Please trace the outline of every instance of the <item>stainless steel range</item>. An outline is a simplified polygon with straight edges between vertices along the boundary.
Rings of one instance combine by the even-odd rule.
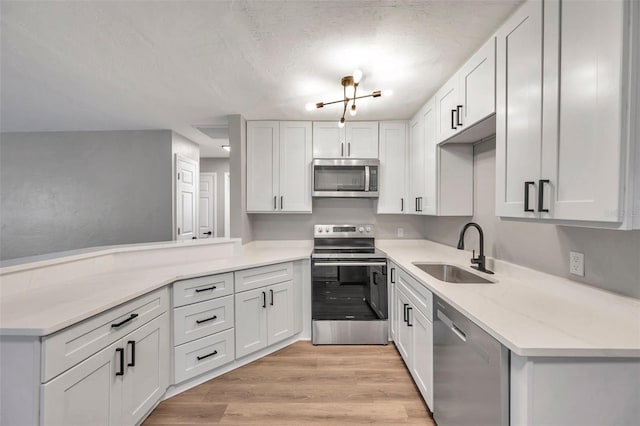
[[[375,248],[374,226],[370,224],[353,224],[349,225],[314,225],[314,248],[312,256],[312,344],[388,344],[388,311],[386,255]]]

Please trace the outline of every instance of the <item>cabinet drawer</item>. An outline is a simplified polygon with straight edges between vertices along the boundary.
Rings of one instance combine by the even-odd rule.
[[[190,279],[178,281],[173,284],[173,306],[177,307],[212,299],[233,294],[233,272],[230,273],[211,275]]]
[[[233,361],[235,357],[235,341],[233,328],[225,331],[209,336],[175,347],[174,351],[175,371],[175,384],[179,383],[183,381],[214,369]]]
[[[403,270],[399,269],[398,278],[399,276],[398,285],[415,305],[417,309],[420,309],[425,316],[431,321],[433,321],[433,295],[427,288]]]
[[[290,262],[284,263],[248,269],[236,272],[235,273],[235,287],[236,293],[286,281],[293,279],[293,264]]]
[[[213,334],[227,329],[233,327],[234,317],[234,300],[233,296],[228,296],[211,300],[174,309],[174,339],[175,345],[178,345]]]
[[[160,289],[126,303],[44,338],[42,346],[42,383],[46,382],[57,375],[90,356],[161,314],[168,311],[169,303],[168,289],[164,287]]]

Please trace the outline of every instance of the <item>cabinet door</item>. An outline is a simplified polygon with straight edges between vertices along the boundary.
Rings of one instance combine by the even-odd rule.
[[[378,158],[378,122],[347,122],[345,128],[345,157],[354,158]]]
[[[293,281],[288,281],[283,283],[277,284],[269,287],[267,297],[268,301],[267,318],[268,329],[267,344],[271,345],[294,335],[293,306]]]
[[[345,128],[339,128],[337,121],[332,121],[330,122],[313,122],[313,158],[341,158],[346,156],[345,137]]]
[[[459,121],[462,129],[466,128],[495,113],[495,39],[493,36],[461,69],[458,73],[459,77],[459,86],[461,98],[461,116]]]
[[[279,123],[274,121],[255,121],[247,123],[247,212],[275,212],[279,206],[277,198],[278,194],[279,170],[277,166],[279,157]]]
[[[412,351],[411,347],[412,343],[412,327],[407,326],[407,321],[405,321],[407,314],[407,308],[411,306],[407,297],[396,285],[396,302],[397,300],[396,308],[398,317],[397,336],[396,346],[408,368],[411,370],[412,366],[412,358],[411,360]]]
[[[116,425],[122,425],[121,413],[122,395],[122,376],[115,376],[121,370],[120,356],[116,349],[122,346],[119,340],[52,380],[45,384],[41,385],[42,411],[41,416],[42,424],[55,426]]]
[[[414,380],[428,406],[433,410],[433,331],[432,324],[422,312],[416,309],[411,309],[409,321],[412,325],[412,343],[411,347],[412,353],[411,357],[412,361],[411,373]]]
[[[388,267],[389,273],[387,277],[388,281],[388,286],[389,296],[388,294],[389,306],[390,332],[391,340],[395,342],[397,338],[398,319],[397,312],[397,295],[396,284],[398,271],[398,267],[390,261]]]
[[[235,320],[236,342],[236,357],[239,358],[263,348],[267,346],[267,288],[259,288],[254,290],[235,294]]]
[[[407,157],[407,126],[406,122],[380,122],[380,178],[379,197],[377,203],[377,213],[401,214],[407,212],[406,175],[407,169],[406,165]]]
[[[410,196],[405,210],[410,213],[417,214],[421,214],[421,204],[424,200],[425,194],[425,162],[424,130],[423,116],[420,111],[411,121],[410,126],[409,166],[410,172]]]
[[[123,415],[122,420],[122,425],[136,425],[146,413],[151,409],[164,393],[168,386],[170,370],[169,361],[170,350],[169,341],[169,313],[165,313],[125,337],[120,344],[125,350],[125,373],[123,377],[122,398]]]
[[[542,2],[529,1],[517,10],[497,32],[497,62],[496,79],[497,83],[496,142],[496,216],[534,218],[538,216],[534,211],[537,194],[535,190],[540,173],[542,86]],[[529,200],[529,211],[525,211],[525,197]],[[526,182],[534,183],[527,187]]]
[[[280,122],[279,170],[279,195],[278,206],[280,211],[293,212],[305,212],[312,213],[311,182],[312,142],[312,129],[311,122]]]
[[[435,97],[436,101],[437,115],[437,131],[436,129],[437,142],[439,143],[449,138],[458,132],[459,127],[458,123],[461,123],[462,117],[458,117],[458,105],[460,105],[458,85],[460,80],[457,73],[437,92]]]
[[[423,198],[421,208],[422,214],[429,215],[435,215],[439,212],[437,211],[438,189],[438,174],[437,151],[439,148],[436,141],[436,117],[435,98],[431,98],[421,111],[423,127],[423,171],[418,174],[416,178],[422,177],[424,182]]]
[[[620,209],[623,189],[621,178],[624,103],[623,94],[623,77],[625,2],[619,1],[585,2],[553,1],[545,3],[544,13],[545,49],[544,135],[543,142],[541,179],[550,180],[542,189],[545,199],[541,210],[550,210],[541,214],[541,218],[612,222],[622,221],[623,215]]]

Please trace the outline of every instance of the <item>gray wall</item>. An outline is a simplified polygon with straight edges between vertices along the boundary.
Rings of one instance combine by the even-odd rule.
[[[200,158],[200,173],[216,173],[217,183],[216,193],[217,195],[216,199],[217,205],[216,211],[217,219],[217,228],[215,233],[218,237],[224,235],[224,178],[224,174],[229,171],[229,158]]]
[[[505,220],[495,217],[495,139],[475,145],[474,157],[475,167],[475,214],[472,220],[482,225],[485,236],[485,248],[488,255],[510,262],[552,274],[565,277],[629,296],[640,298],[640,231],[618,231],[562,226],[529,222],[521,222]],[[467,220],[463,218],[448,218],[426,217],[426,238],[452,246],[457,244],[459,232]],[[585,256],[585,278],[569,275],[569,251],[582,252]],[[467,249],[477,247],[476,231],[470,228],[465,239]]]
[[[312,214],[254,214],[250,215],[252,223],[253,235],[256,240],[299,239],[313,239],[313,224],[366,223],[373,223],[376,227],[376,238],[383,239],[390,239],[397,238],[397,228],[403,228],[404,238],[424,238],[424,220],[421,216],[398,215],[376,215],[375,201],[368,199],[326,199],[313,199]]]
[[[0,260],[96,246],[168,240],[172,238],[172,176],[170,162],[172,147],[172,136],[169,130],[143,131],[57,132],[33,133],[1,133],[0,138]]]
[[[247,168],[246,159],[246,120],[241,115],[237,114],[228,116],[229,139],[230,149],[230,225],[231,237],[237,238],[241,238],[243,245],[254,240],[251,220],[246,212],[246,172]]]

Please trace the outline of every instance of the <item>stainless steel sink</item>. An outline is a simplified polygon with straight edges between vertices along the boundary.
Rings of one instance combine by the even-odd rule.
[[[484,278],[454,265],[431,263],[418,263],[414,262],[413,265],[414,265],[423,271],[437,279],[444,282],[460,284],[486,284],[493,283],[493,281]]]

